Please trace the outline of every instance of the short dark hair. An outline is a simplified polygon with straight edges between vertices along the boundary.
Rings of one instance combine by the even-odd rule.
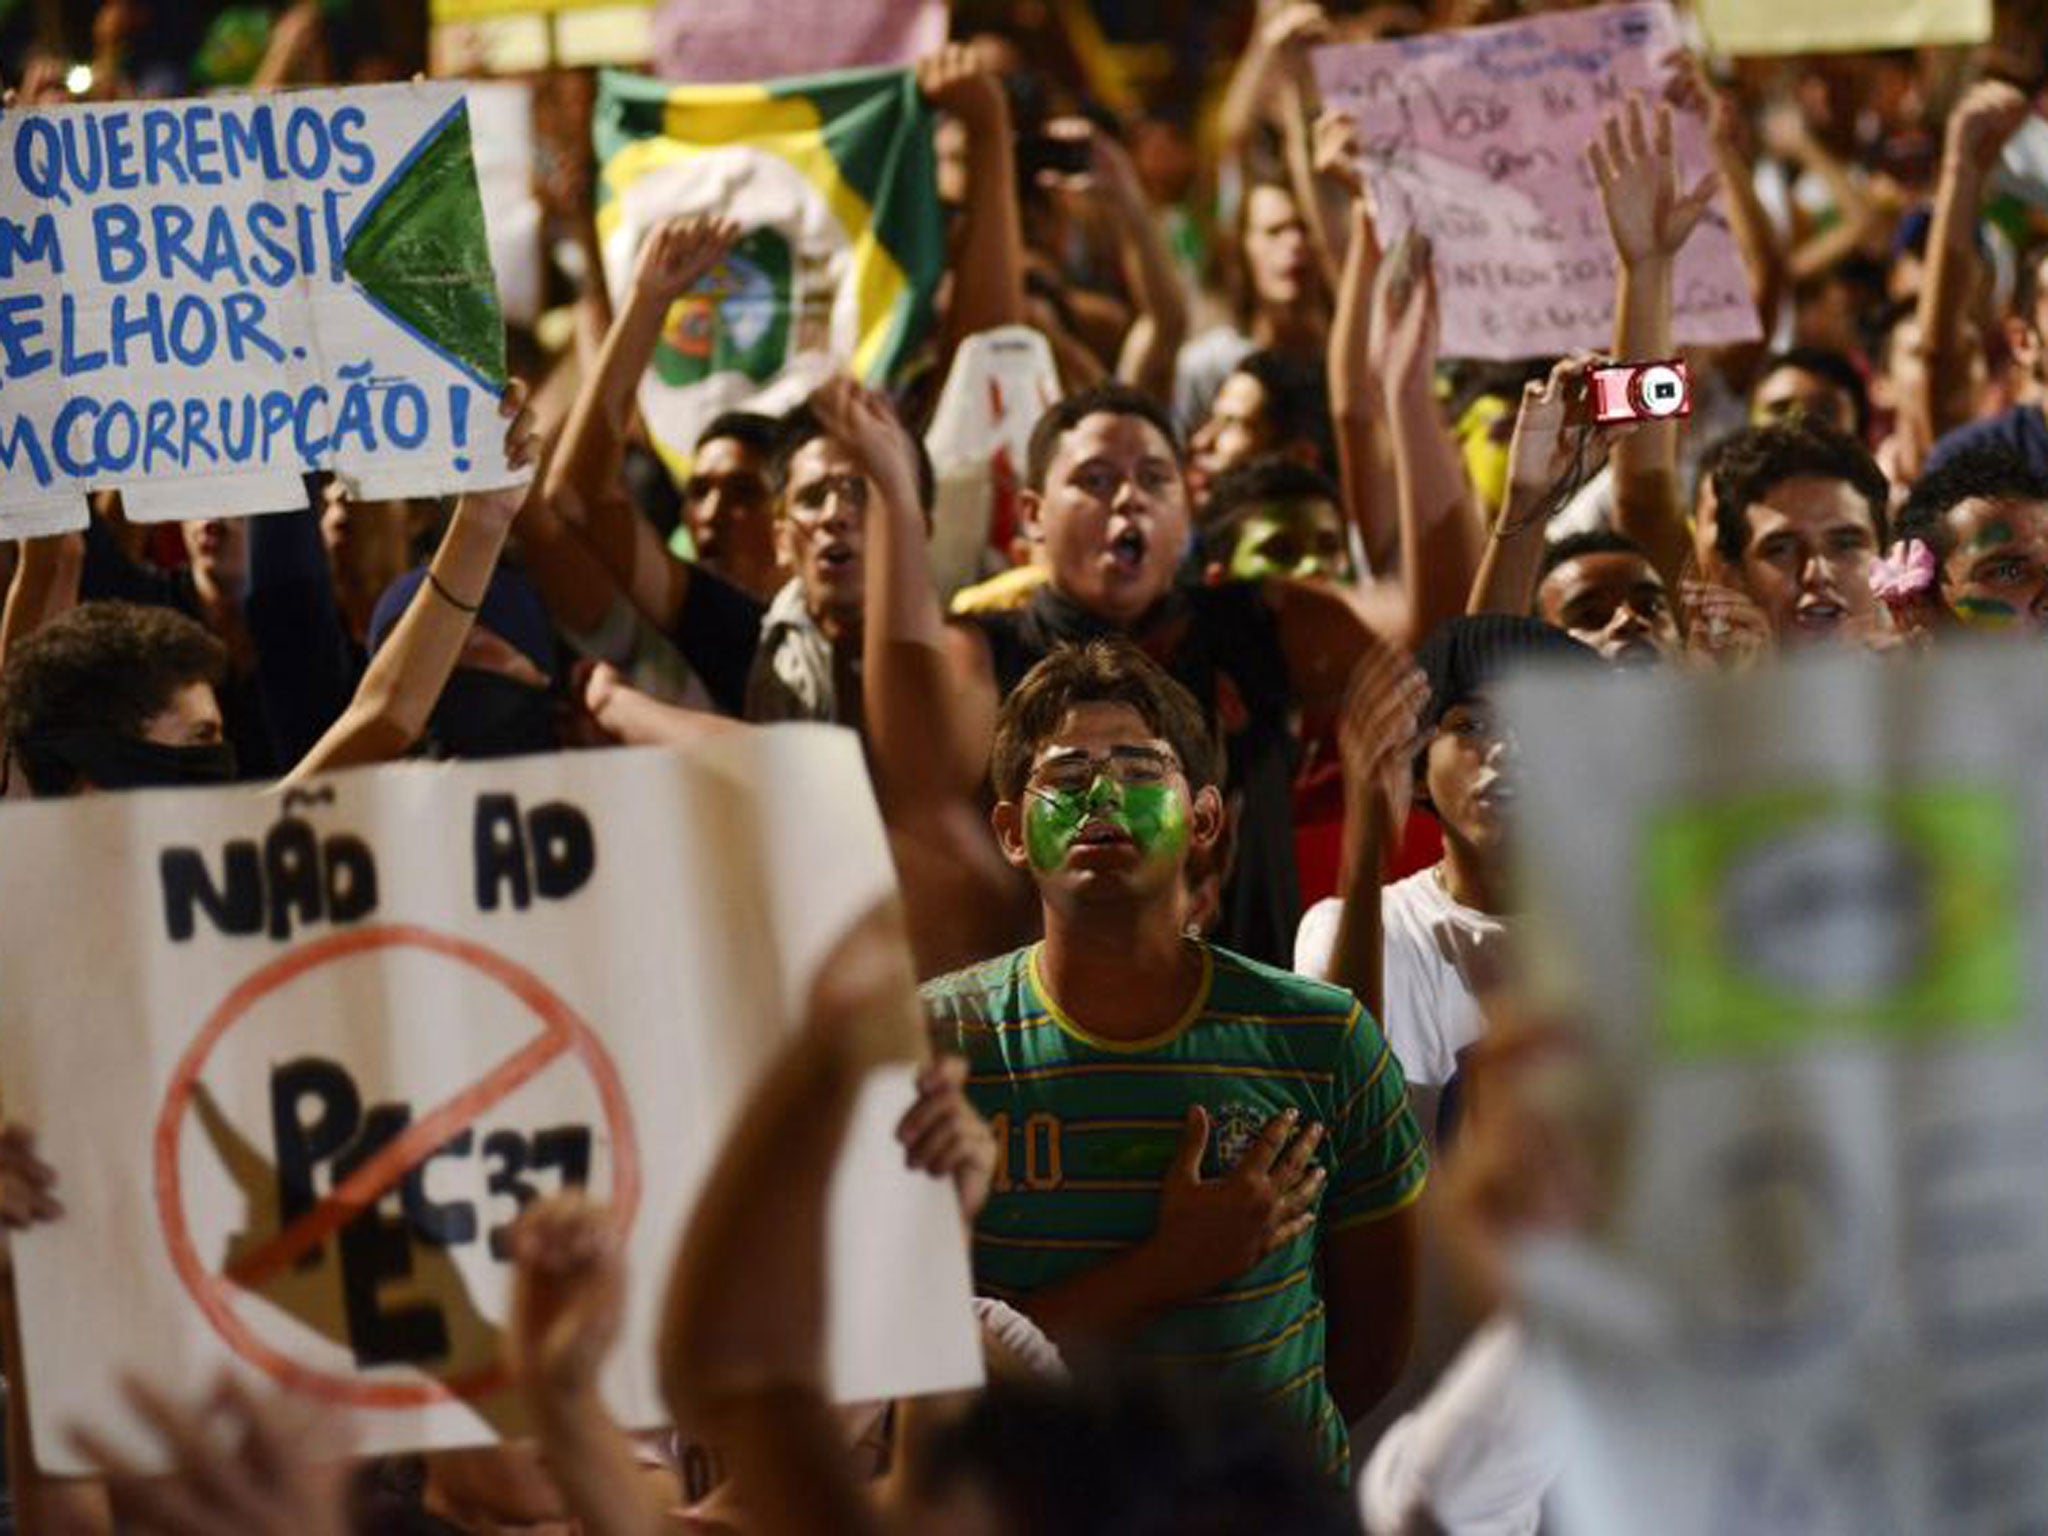
[[[10,753],[22,763],[33,792],[39,796],[67,795],[78,786],[78,771],[35,745],[47,737],[89,732],[141,739],[150,720],[169,707],[176,692],[194,683],[219,684],[226,674],[227,653],[220,640],[193,619],[168,608],[114,601],[92,601],[72,609],[24,639],[10,652],[0,682],[0,729]]]
[[[1245,355],[1229,372],[1251,377],[1261,385],[1265,395],[1265,413],[1271,425],[1276,447],[1305,442],[1314,449],[1318,466],[1327,468],[1334,456],[1326,377],[1322,367],[1273,349],[1262,349]]]
[[[769,462],[769,477],[774,494],[779,497],[787,486],[792,461],[799,451],[811,441],[831,436],[824,422],[806,401],[791,409],[775,423],[777,438]],[[919,504],[929,524],[935,505],[936,495],[936,474],[929,454],[920,438],[906,428],[915,460]]]
[[[1870,423],[1871,407],[1867,385],[1862,374],[1846,355],[1835,349],[1810,345],[1799,345],[1771,355],[1756,376],[1758,387],[1774,373],[1788,369],[1802,371],[1823,379],[1845,393],[1851,401],[1856,436],[1859,441],[1867,438]]]
[[[1210,489],[1202,517],[1200,537],[1204,558],[1228,560],[1242,524],[1260,507],[1287,501],[1325,500],[1342,511],[1342,493],[1332,478],[1293,458],[1266,453],[1234,467],[1219,476]]]
[[[1022,794],[1037,750],[1057,731],[1071,709],[1087,703],[1122,704],[1134,709],[1154,733],[1172,747],[1191,786],[1197,790],[1218,782],[1219,756],[1215,737],[1194,695],[1129,641],[1114,638],[1058,646],[1028,672],[1004,702],[996,725],[990,777],[998,799],[1014,801]]]
[[[1070,1381],[1004,1380],[992,1384],[964,1413],[937,1428],[912,1472],[916,1497],[929,1503],[972,1490],[1003,1512],[1003,1529],[1033,1536],[1165,1536],[1238,1536],[1250,1532],[1283,1531],[1292,1536],[1356,1536],[1358,1517],[1343,1484],[1315,1465],[1310,1439],[1268,1405],[1225,1397],[1213,1383],[1127,1365],[1083,1372]]]
[[[1537,582],[1538,588],[1550,574],[1563,565],[1580,558],[1607,554],[1624,555],[1641,559],[1655,568],[1646,550],[1636,541],[1610,529],[1598,528],[1569,535],[1546,546],[1539,566]]]
[[[772,460],[781,442],[783,426],[777,418],[753,411],[736,410],[723,412],[714,417],[697,436],[694,446],[699,451],[708,443],[720,439],[733,440],[764,458]]]
[[[1107,381],[1084,388],[1057,401],[1042,414],[1032,430],[1027,450],[1026,487],[1034,491],[1043,491],[1050,466],[1062,439],[1088,417],[1098,414],[1136,416],[1157,428],[1169,445],[1177,465],[1183,461],[1183,448],[1168,410],[1148,393],[1117,381]]]
[[[2048,501],[2048,476],[2013,448],[2001,443],[1984,443],[1955,452],[1917,480],[1898,515],[1893,536],[1900,542],[1917,537],[1939,558],[1945,558],[1954,544],[1946,517],[1956,506],[1971,499]]]
[[[1720,555],[1732,565],[1742,560],[1749,536],[1747,509],[1788,479],[1810,477],[1846,481],[1866,502],[1880,548],[1887,542],[1888,481],[1868,452],[1857,441],[1818,421],[1804,420],[1743,429],[1721,446],[1713,476],[1716,504],[1715,544]]]

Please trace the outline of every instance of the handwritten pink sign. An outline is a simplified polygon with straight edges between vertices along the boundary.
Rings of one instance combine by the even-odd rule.
[[[859,67],[907,65],[945,43],[947,23],[944,0],[664,0],[652,23],[655,72],[665,79],[693,83],[738,83]]]
[[[1612,344],[1615,263],[1599,195],[1583,154],[1605,117],[1638,91],[1653,106],[1669,79],[1659,60],[1680,45],[1671,13],[1663,4],[1624,4],[1382,43],[1325,47],[1312,56],[1324,102],[1356,118],[1383,239],[1390,244],[1415,223],[1433,240],[1446,356],[1493,359],[1551,356]],[[1702,221],[1675,264],[1675,337],[1682,344],[1728,344],[1758,339],[1761,329],[1732,232],[1718,205]],[[1679,113],[1673,126],[1682,186],[1692,186],[1711,164],[1702,119]]]

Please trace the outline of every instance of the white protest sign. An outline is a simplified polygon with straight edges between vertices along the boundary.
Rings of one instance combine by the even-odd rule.
[[[1543,1256],[1531,1269],[1533,1323],[1554,1358],[1562,1529],[1572,1533],[2007,1532],[2048,1526],[2048,1328],[2048,914],[2041,875],[2048,822],[2048,710],[2035,649],[1970,650],[1927,657],[1831,656],[1748,677],[1533,680],[1506,695],[1525,769],[1517,815],[1540,1003],[1582,1020],[1628,1127],[1614,1213],[1592,1244]]]
[[[414,85],[50,108],[0,114],[0,537],[85,525],[87,490],[121,489],[130,519],[233,515],[301,505],[303,471],[332,468],[368,498],[504,486],[525,477],[506,468],[496,400],[505,383],[504,338],[471,159],[469,124],[460,85]]]
[[[1671,12],[1662,4],[1628,4],[1379,43],[1322,47],[1311,56],[1324,102],[1356,119],[1382,238],[1389,246],[1415,224],[1434,242],[1444,356],[1501,359],[1558,355],[1612,345],[1616,264],[1597,188],[1583,156],[1606,114],[1622,107],[1632,90],[1654,106],[1668,77],[1658,61],[1681,44]],[[1718,207],[1709,210],[1677,259],[1674,280],[1674,328],[1681,345],[1755,341],[1762,333],[1733,235]],[[1710,166],[1702,122],[1677,113],[1673,129],[1681,184],[1690,188]]]
[[[889,856],[852,733],[795,726],[718,742],[697,754],[619,751],[457,766],[412,765],[340,775],[280,799],[243,792],[150,792],[0,809],[0,1072],[10,1116],[31,1122],[61,1180],[68,1214],[13,1245],[37,1441],[46,1463],[66,1467],[65,1424],[126,1425],[118,1373],[189,1385],[225,1366],[353,1412],[362,1452],[471,1443],[520,1428],[499,1342],[509,1296],[506,1228],[537,1195],[578,1183],[628,1220],[628,1328],[605,1383],[614,1413],[629,1426],[663,1422],[652,1354],[662,1291],[681,1226],[728,1125],[836,943],[895,891]],[[952,1388],[980,1380],[964,1238],[950,1186],[907,1171],[891,1130],[914,1095],[908,1066],[871,1083],[833,1189],[830,1366],[834,1389],[851,1401]]]
[[[935,471],[936,501],[929,555],[936,583],[944,596],[1010,564],[1009,543],[1022,531],[1019,501],[1032,427],[1060,394],[1057,368],[1048,342],[1040,332],[1025,326],[1006,326],[969,336],[958,349],[924,440]]]

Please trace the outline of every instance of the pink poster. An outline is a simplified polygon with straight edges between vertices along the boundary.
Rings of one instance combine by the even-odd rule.
[[[944,0],[664,0],[653,22],[654,71],[665,79],[690,83],[750,82],[866,66],[906,65],[944,44],[948,22]]]
[[[1389,246],[1415,223],[1434,241],[1445,357],[1504,359],[1556,355],[1612,345],[1615,265],[1599,194],[1583,154],[1606,113],[1621,107],[1632,90],[1654,104],[1669,77],[1659,60],[1680,45],[1672,15],[1663,4],[1624,4],[1392,42],[1320,48],[1312,58],[1324,102],[1355,117],[1383,239]],[[1722,344],[1756,340],[1762,333],[1734,238],[1718,202],[1681,252],[1675,274],[1675,328],[1681,344]],[[1673,124],[1681,187],[1692,186],[1711,164],[1702,119],[1681,112]]]

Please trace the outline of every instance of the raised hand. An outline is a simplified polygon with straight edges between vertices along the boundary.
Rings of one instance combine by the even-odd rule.
[[[1354,200],[1366,199],[1367,189],[1362,170],[1362,148],[1356,120],[1349,114],[1330,107],[1318,115],[1312,128],[1312,163],[1316,172],[1343,187]]]
[[[1440,333],[1440,314],[1430,241],[1412,225],[1377,271],[1374,285],[1369,356],[1375,372],[1390,389],[1399,381],[1414,383],[1426,379],[1435,367]]]
[[[1187,1111],[1181,1141],[1162,1185],[1157,1228],[1148,1241],[1188,1297],[1200,1296],[1228,1282],[1311,1228],[1327,1174],[1313,1159],[1325,1132],[1320,1123],[1300,1129],[1298,1112],[1290,1109],[1271,1117],[1234,1169],[1218,1179],[1203,1179],[1200,1168],[1211,1130],[1207,1111],[1195,1105]]]
[[[600,1373],[623,1328],[625,1296],[623,1236],[612,1214],[572,1190],[535,1203],[513,1229],[514,1289],[507,1339],[517,1380],[537,1408],[570,1406],[595,1394]]]
[[[905,1146],[908,1167],[953,1181],[964,1220],[971,1222],[987,1201],[997,1164],[997,1146],[990,1126],[967,1100],[964,1092],[967,1070],[965,1059],[953,1054],[921,1068],[917,1078],[918,1099],[898,1124],[897,1137]]]
[[[886,496],[904,498],[907,505],[917,505],[917,457],[908,433],[885,398],[842,375],[827,381],[812,394],[809,403],[833,439],[847,449]]]
[[[118,1484],[124,1528],[170,1536],[345,1536],[349,1528],[344,1503],[348,1435],[334,1418],[282,1397],[260,1402],[238,1381],[225,1373],[199,1405],[184,1408],[147,1383],[130,1379],[123,1390],[174,1464],[169,1477],[145,1477],[136,1463],[95,1430],[80,1426],[70,1436],[82,1455]]]
[[[2032,109],[2032,101],[2018,88],[2001,80],[1980,80],[1966,91],[1950,114],[1947,125],[1948,153],[1964,166],[1980,173],[1987,172],[1999,157],[2008,139],[2019,129]]]
[[[1601,134],[1587,147],[1586,157],[1597,184],[1618,258],[1629,267],[1674,259],[1710,205],[1718,186],[1718,173],[1711,171],[1683,195],[1678,188],[1670,106],[1659,104],[1650,124],[1639,96],[1631,95],[1623,112],[1607,116]]]
[[[964,120],[971,128],[984,126],[1001,115],[1006,107],[1001,84],[990,68],[987,56],[967,43],[950,43],[915,62],[914,73],[920,90],[932,107]]]
[[[1331,30],[1329,17],[1321,5],[1311,0],[1293,0],[1272,12],[1260,25],[1257,37],[1258,46],[1270,53],[1282,57],[1302,54],[1315,45],[1328,41]]]
[[[1143,211],[1146,206],[1142,185],[1129,152],[1119,140],[1085,117],[1073,116],[1048,120],[1042,129],[1045,138],[1088,145],[1089,169],[1075,175],[1049,170],[1038,172],[1037,183],[1048,190],[1079,195],[1102,194],[1123,208]]]
[[[635,295],[666,308],[693,288],[727,256],[741,234],[740,226],[731,220],[703,214],[670,219],[647,234],[637,257],[633,279]]]
[[[1696,661],[1741,670],[1753,665],[1770,651],[1774,642],[1767,617],[1748,595],[1726,586],[1688,577],[1680,582],[1680,600],[1688,656]]]
[[[499,399],[499,416],[507,422],[503,448],[508,469],[524,471],[538,462],[539,446],[533,411],[528,403],[529,389],[523,380],[512,379]],[[529,481],[499,488],[464,492],[462,505],[470,513],[509,530],[534,488]]]
[[[1349,813],[1370,817],[1381,849],[1390,846],[1406,819],[1412,798],[1414,756],[1418,743],[1420,716],[1428,701],[1428,681],[1404,651],[1382,642],[1374,645],[1357,665],[1337,732]]]
[[[64,1208],[53,1192],[57,1180],[54,1170],[36,1155],[34,1132],[17,1122],[0,1127],[0,1225],[17,1230],[62,1216]]]
[[[1676,49],[1664,56],[1659,63],[1670,72],[1662,98],[1679,112],[1699,117],[1705,121],[1709,137],[1717,149],[1739,153],[1742,149],[1743,126],[1741,118],[1728,94],[1710,81],[1698,56],[1686,49]]]

